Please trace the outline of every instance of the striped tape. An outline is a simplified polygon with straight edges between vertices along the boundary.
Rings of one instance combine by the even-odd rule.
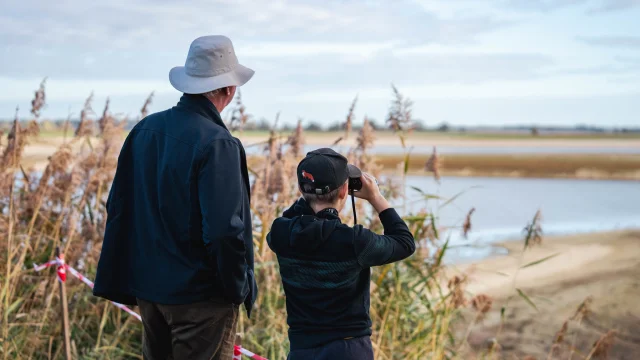
[[[43,264],[39,265],[34,264],[34,271],[41,271],[55,265],[57,269],[58,280],[62,282],[66,282],[66,273],[67,271],[91,288],[93,289],[94,283],[75,269],[66,264],[62,258],[56,258],[58,259],[51,260]],[[241,359],[240,356],[243,355],[255,360],[268,360],[238,345],[234,345],[234,355],[233,359],[236,360]],[[110,301],[112,303],[117,307],[133,316],[140,321],[143,321],[140,315],[125,305],[116,302]]]

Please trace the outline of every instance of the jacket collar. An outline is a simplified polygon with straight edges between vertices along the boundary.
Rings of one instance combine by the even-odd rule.
[[[339,214],[337,210],[332,208],[328,208],[316,213],[313,210],[308,204],[305,199],[301,197],[288,209],[284,211],[283,216],[287,218],[292,218],[296,216],[311,216],[322,219],[331,220],[337,220],[340,222]]]
[[[226,126],[222,120],[219,112],[211,102],[207,98],[202,95],[190,94],[183,94],[178,103],[177,107],[186,109],[190,111],[195,112],[209,119],[226,130],[228,130]]]

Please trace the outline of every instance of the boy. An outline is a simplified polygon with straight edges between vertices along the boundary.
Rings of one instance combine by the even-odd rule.
[[[378,235],[360,225],[352,227],[341,223],[339,215],[348,197],[348,177],[356,177],[359,171],[355,166],[349,165],[346,158],[330,149],[322,148],[308,153],[298,166],[297,171],[298,182],[302,197],[279,218],[275,220],[267,239],[269,246],[277,254],[286,300],[290,347],[289,360],[328,360],[373,359],[371,340],[371,320],[369,316],[370,284],[370,267],[391,263],[406,258],[414,253],[415,245],[413,237],[406,224],[381,194],[373,177],[367,173],[361,175],[362,189],[354,195],[368,201],[379,215],[386,235]]]

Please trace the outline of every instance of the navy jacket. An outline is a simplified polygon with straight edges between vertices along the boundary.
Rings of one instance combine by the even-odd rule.
[[[127,137],[120,152],[116,173],[107,203],[107,223],[95,282],[94,295],[125,304],[136,304],[136,298],[162,304],[185,304],[202,301],[219,294],[234,304],[244,304],[249,314],[257,294],[257,290],[253,274],[254,258],[250,209],[250,187],[244,150],[240,142],[229,133],[212,103],[201,95],[183,95],[176,107],[150,115],[136,125]]]
[[[359,225],[352,227],[341,223],[336,210],[328,209],[315,214],[304,199],[299,199],[292,207],[284,212],[283,216],[275,220],[267,238],[270,248],[276,253],[286,297],[287,317],[291,350],[314,348],[339,339],[371,335],[371,320],[369,315],[370,287],[370,267],[399,261],[413,254],[415,250],[414,238],[405,223],[392,207],[379,214],[384,230],[384,235],[379,235]]]

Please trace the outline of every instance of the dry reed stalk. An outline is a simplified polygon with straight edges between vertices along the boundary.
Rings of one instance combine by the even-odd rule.
[[[449,280],[447,286],[450,292],[450,296],[449,300],[455,309],[465,306],[467,303],[464,290],[464,286],[468,278],[455,275]]]
[[[146,99],[140,111],[140,120],[144,119],[147,115],[154,96],[154,92],[152,91]]]
[[[480,294],[475,296],[471,300],[471,305],[478,315],[477,320],[483,319],[486,314],[491,310],[493,301],[491,297],[485,294]]]
[[[472,227],[471,218],[472,215],[475,211],[475,207],[474,207],[470,209],[465,218],[465,220],[463,224],[463,235],[466,239],[468,236],[468,234]]]
[[[531,222],[525,227],[523,232],[525,233],[524,246],[519,258],[517,267],[512,280],[511,288],[517,291],[520,297],[522,297],[529,305],[533,304],[529,298],[516,286],[517,282],[517,278],[522,267],[526,250],[533,244],[539,244],[542,240],[541,233],[542,235],[541,218],[541,211],[538,209]],[[507,298],[506,304],[501,308],[501,319],[496,336],[497,340],[504,327],[504,315],[508,307],[513,296]]]
[[[277,151],[276,156],[272,163],[271,168],[270,178],[268,182],[267,192],[267,196],[271,197],[284,191],[286,182],[287,182],[282,153],[282,146],[280,145]]]
[[[434,145],[433,150],[431,156],[430,156],[425,165],[426,170],[433,173],[434,175],[435,180],[439,182],[441,177],[440,176],[440,172],[441,166],[442,166],[440,157],[438,155],[436,147]]]
[[[357,95],[353,100],[349,108],[347,116],[345,122],[343,126],[345,131],[345,137],[343,138],[348,139],[350,134],[352,130],[352,123],[355,116],[354,114],[355,108],[358,99]]]
[[[578,326],[582,325],[582,321],[588,317],[591,313],[591,305],[593,301],[593,296],[588,296],[578,307],[575,312],[571,317],[570,320],[576,321]],[[569,356],[569,360],[572,358],[575,351],[575,345],[577,338],[577,333],[575,333],[572,339],[570,346],[571,350]]]
[[[42,81],[38,89],[35,93],[34,99],[32,100],[31,105],[32,105],[31,112],[36,119],[40,117],[40,112],[45,105],[46,94],[45,91],[45,86],[47,78],[45,77]]]
[[[365,153],[373,147],[375,140],[374,130],[370,123],[369,119],[365,116],[363,124],[356,141],[356,151],[363,153]]]
[[[304,131],[302,125],[302,119],[298,119],[297,125],[295,130],[291,136],[287,140],[287,144],[290,146],[289,151],[294,158],[297,159],[301,157],[303,152],[304,144],[305,144]]]
[[[561,346],[565,343],[565,338],[567,334],[568,328],[568,321],[564,321],[564,322],[560,330],[556,334],[555,336],[547,357],[547,360],[551,360],[553,356],[555,356],[559,354]],[[569,358],[571,358],[571,354],[570,356]]]
[[[105,102],[105,106],[101,117],[98,121],[98,124],[101,135],[104,132],[106,127],[113,123],[113,119],[110,114],[109,111],[110,100],[108,96]]]
[[[526,233],[524,244],[524,248],[525,250],[533,246],[538,245],[542,243],[542,230],[541,223],[542,217],[541,212],[542,211],[538,210],[535,215],[531,222],[524,229],[525,235]]]
[[[615,330],[609,330],[606,334],[602,335],[593,345],[591,350],[585,360],[589,360],[593,358],[596,358],[605,360],[609,358],[609,353],[614,344],[616,332]]]
[[[242,132],[246,123],[249,121],[250,115],[246,113],[246,108],[242,101],[242,98],[240,90],[238,90],[236,95],[236,99],[235,106],[231,113],[231,118],[229,122],[228,127],[231,132],[239,131]]]
[[[574,314],[572,315],[571,320],[577,321],[579,322],[588,317],[591,313],[591,305],[593,301],[593,297],[592,296],[588,296],[579,306],[576,310]]]
[[[86,100],[83,108],[80,115],[80,122],[74,134],[77,137],[87,137],[93,135],[93,121],[89,119],[89,115],[93,113],[93,108],[92,110],[91,104],[93,100],[93,92],[91,92],[89,96]]]
[[[389,110],[386,121],[390,129],[396,132],[401,131],[409,130],[413,127],[412,120],[412,101],[404,97],[392,83],[392,89],[394,98]]]
[[[12,249],[14,237],[15,215],[15,206],[14,191],[15,181],[14,177],[15,171],[14,167],[18,164],[18,154],[20,135],[20,131],[17,114],[14,123],[14,134],[13,139],[15,144],[12,150],[12,170],[11,183],[9,187],[8,231],[7,244],[6,271],[5,286],[0,294],[4,301],[4,306],[2,310],[3,314],[3,347],[4,359],[7,359],[10,353],[8,341],[9,337],[9,304],[11,300],[11,295],[13,292],[10,286],[12,278],[11,265],[13,254]]]

